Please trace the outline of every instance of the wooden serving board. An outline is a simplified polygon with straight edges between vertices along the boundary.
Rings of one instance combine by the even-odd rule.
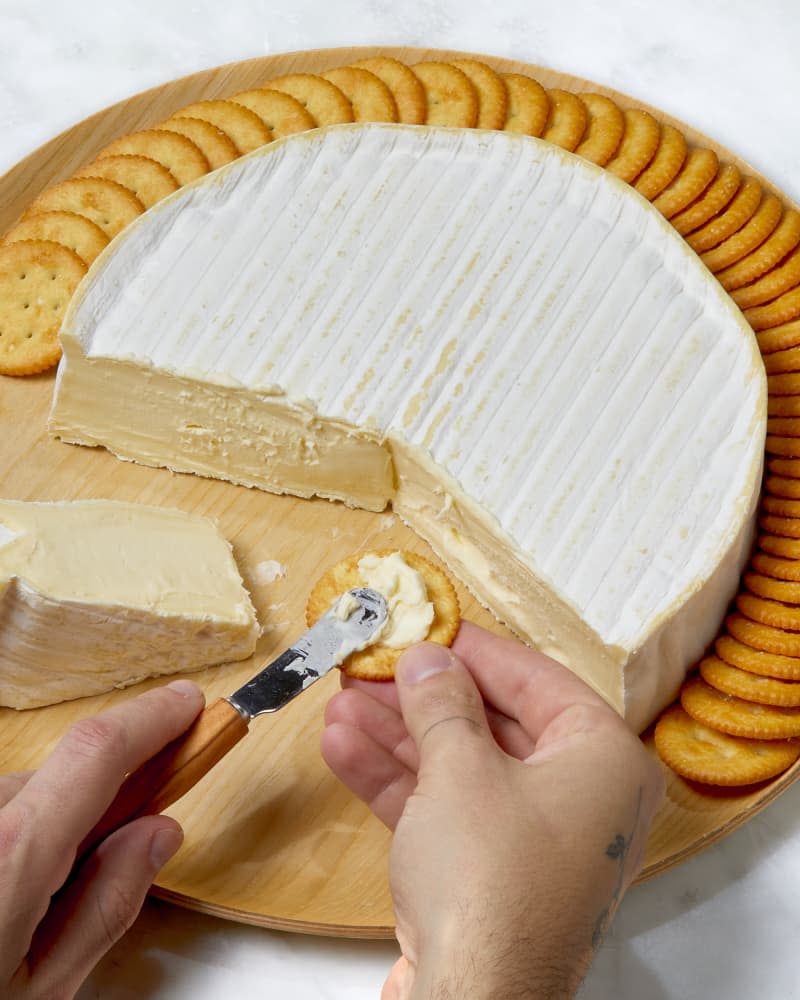
[[[331,675],[275,716],[255,721],[248,735],[203,782],[170,810],[186,829],[185,846],[161,874],[154,891],[159,897],[211,914],[268,927],[337,936],[384,938],[393,935],[393,917],[386,876],[389,833],[328,771],[317,752],[324,705],[339,681]],[[210,700],[231,692],[301,632],[308,589],[325,565],[362,549],[403,546],[425,553],[427,547],[392,514],[375,514],[324,501],[281,497],[224,483],[122,463],[103,450],[69,446],[48,438],[45,425],[55,377],[51,373],[31,378],[0,378],[0,473],[3,497],[26,500],[108,498],[177,507],[215,517],[229,539],[266,631],[252,660],[194,674]],[[192,101],[225,96],[289,72],[322,70],[376,54],[392,55],[407,62],[462,57],[467,54],[426,49],[362,48],[309,51],[255,59],[191,75],[133,97],[95,115],[53,139],[0,178],[0,234],[6,230],[41,189],[69,176],[115,136],[153,125]],[[720,791],[691,785],[667,771],[667,797],[653,827],[643,879],[649,878],[703,849],[761,810],[800,775],[800,763],[774,781],[742,790]],[[144,684],[130,690],[26,712],[0,709],[0,773],[36,767],[71,723],[148,687]],[[647,107],[640,102],[580,79],[521,62],[478,56],[500,71],[528,73],[548,87],[605,92],[623,107]],[[725,159],[758,178],[758,172],[688,126],[648,107],[658,119],[680,128],[691,142],[713,148]],[[502,634],[504,630],[460,587],[463,615]],[[286,568],[285,576],[271,581],[264,563],[274,559]]]

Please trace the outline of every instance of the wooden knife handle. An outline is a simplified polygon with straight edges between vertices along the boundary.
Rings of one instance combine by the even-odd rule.
[[[180,798],[202,778],[225,754],[245,736],[248,730],[248,723],[227,700],[219,699],[204,710],[186,732],[127,777],[113,803],[82,844],[77,856],[82,856],[117,828],[138,817],[161,812]]]

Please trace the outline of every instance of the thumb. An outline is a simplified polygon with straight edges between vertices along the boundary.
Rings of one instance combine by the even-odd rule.
[[[454,752],[462,756],[470,746],[478,745],[480,749],[495,745],[489,727],[481,695],[471,675],[461,660],[448,648],[433,642],[426,642],[414,646],[403,652],[396,665],[395,678],[402,713],[406,726],[418,749],[421,765],[432,757]]]

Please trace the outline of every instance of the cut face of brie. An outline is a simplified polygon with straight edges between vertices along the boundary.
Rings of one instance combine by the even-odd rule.
[[[110,501],[31,503],[0,500],[0,704],[20,709],[36,707],[127,686],[145,678],[243,658],[253,653],[259,631],[254,611],[237,569],[230,546],[210,520],[178,511]]]
[[[527,641],[570,666],[641,730],[674,695],[685,671],[715,635],[748,550],[761,471],[767,388],[755,338],[732,302],[676,232],[632,189],[593,165],[544,142],[514,134],[362,124],[308,132],[276,142],[179,191],[135,222],[96,263],[78,291],[65,320],[51,431],[68,442],[105,446],[123,458],[302,496],[321,495],[378,511],[389,503],[497,616]]]

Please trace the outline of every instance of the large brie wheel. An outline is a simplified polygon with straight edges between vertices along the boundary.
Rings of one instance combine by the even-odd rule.
[[[683,240],[638,193],[592,164],[539,140],[506,133],[376,124],[342,126],[289,136],[202,178],[148,211],[111,244],[84,279],[65,319],[51,430],[68,442],[103,445],[123,458],[303,496],[317,494],[378,511],[390,503],[492,611],[527,641],[564,662],[594,686],[639,731],[673,697],[682,678],[717,631],[749,548],[763,456],[767,387],[755,339],[738,310]]]

